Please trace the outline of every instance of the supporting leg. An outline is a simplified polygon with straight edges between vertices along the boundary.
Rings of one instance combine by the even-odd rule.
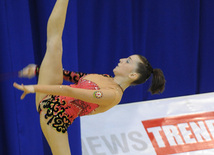
[[[44,134],[47,141],[51,149],[53,155],[71,155],[69,144],[68,135],[67,131],[66,133],[61,133],[56,131],[51,125],[47,125],[47,121],[44,117],[45,114],[45,110],[41,112],[40,117],[40,123],[43,133]]]

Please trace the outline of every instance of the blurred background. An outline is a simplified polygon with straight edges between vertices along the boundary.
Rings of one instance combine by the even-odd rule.
[[[88,73],[113,74],[112,70],[118,63],[120,58],[125,58],[133,54],[140,54],[146,57],[154,68],[159,68],[163,70],[167,82],[164,93],[157,95],[152,95],[147,91],[150,84],[149,79],[145,84],[129,88],[124,93],[121,104],[181,96],[211,92],[214,92],[214,73],[213,69],[214,65],[214,28],[214,0],[70,0],[68,9],[66,22],[63,37],[63,66],[65,70],[78,71]],[[30,63],[40,64],[43,58],[46,48],[46,27],[49,16],[56,1],[52,0],[45,1],[43,0],[0,0],[0,86],[1,90],[0,107],[0,154],[5,155],[34,155],[51,154],[47,143],[43,137],[39,124],[39,116],[36,110],[34,95],[28,95],[24,100],[20,100],[21,92],[12,87],[13,82],[28,84],[36,84],[38,78],[28,79],[21,79],[17,77],[17,72]],[[72,154],[77,155],[81,155],[80,124],[78,118],[69,129],[70,142]]]

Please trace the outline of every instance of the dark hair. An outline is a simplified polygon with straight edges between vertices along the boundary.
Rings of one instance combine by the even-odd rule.
[[[142,62],[138,62],[138,66],[136,70],[136,72],[140,75],[138,79],[132,82],[131,85],[136,85],[141,84],[147,81],[153,73],[152,80],[152,82],[150,86],[149,90],[151,93],[152,94],[158,94],[163,92],[165,88],[165,78],[163,73],[161,69],[153,69],[149,62],[148,61],[144,56],[138,55],[137,55]]]

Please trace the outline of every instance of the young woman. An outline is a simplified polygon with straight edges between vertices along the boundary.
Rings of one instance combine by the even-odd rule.
[[[36,106],[40,114],[40,122],[42,130],[49,144],[54,155],[71,155],[70,151],[67,132],[67,128],[71,125],[74,119],[79,116],[101,113],[106,111],[119,103],[126,88],[127,88],[131,85],[135,85],[143,83],[152,75],[152,83],[149,91],[154,94],[163,92],[165,85],[165,79],[163,73],[160,69],[153,69],[145,57],[138,55],[132,55],[128,58],[120,59],[120,61],[113,71],[115,76],[111,77],[107,75],[88,74],[66,71],[62,69],[62,36],[66,15],[68,3],[69,0],[57,0],[53,10],[49,18],[47,28],[47,47],[45,56],[39,69],[36,65],[29,65],[20,72],[20,77],[33,77],[35,69],[39,77],[37,85],[20,85],[14,82],[14,87],[23,91],[21,98],[22,100],[28,93],[36,93]],[[63,78],[76,84],[68,86],[62,84]]]

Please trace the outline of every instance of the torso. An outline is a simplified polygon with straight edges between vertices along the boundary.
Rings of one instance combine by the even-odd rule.
[[[43,99],[41,101],[38,108],[39,108],[40,116],[44,115],[47,120],[47,124],[50,125],[59,132],[66,133],[67,129],[78,116],[91,115],[100,113],[104,112],[108,110],[119,103],[122,97],[123,92],[119,85],[117,85],[111,77],[106,77],[102,75],[94,74],[91,74],[84,76],[78,80],[78,83],[70,86],[73,87],[93,90],[110,89],[115,92],[116,97],[115,98],[113,102],[108,105],[100,105],[79,100],[71,97],[63,96],[52,95],[48,95]]]
[[[56,106],[62,106],[62,108],[67,109],[66,107],[73,106],[78,108],[80,109],[76,111],[76,114],[80,116],[97,114],[100,113],[104,112],[110,109],[119,103],[122,97],[123,93],[122,89],[121,88],[118,84],[115,83],[113,78],[109,76],[106,76],[98,74],[88,74],[79,79],[77,84],[71,85],[69,86],[73,87],[85,89],[99,90],[100,89],[109,89],[115,92],[116,95],[115,100],[107,105],[99,105],[95,103],[91,103],[79,100],[71,97],[61,96],[56,96],[56,95],[52,98],[58,98],[60,102],[60,104],[63,104],[62,100],[63,102],[64,100],[66,104],[64,105],[58,105],[58,102]],[[40,102],[47,102],[43,100],[48,100],[50,99],[52,95],[48,95]]]

